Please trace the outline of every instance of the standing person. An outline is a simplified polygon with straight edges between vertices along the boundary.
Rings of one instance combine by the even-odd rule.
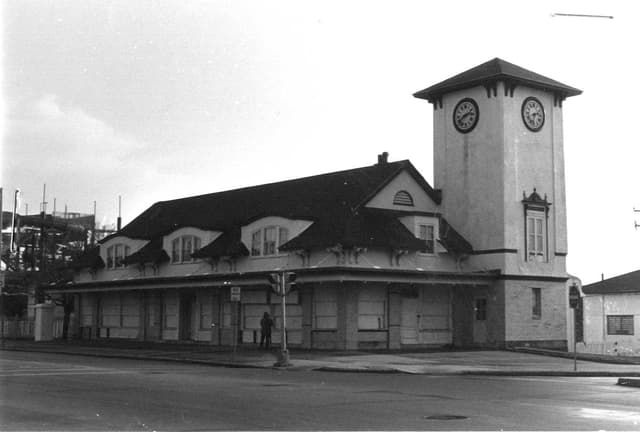
[[[268,312],[264,312],[263,317],[260,322],[261,326],[261,331],[260,348],[262,348],[264,343],[265,349],[269,349],[271,342],[271,328],[273,327],[274,323],[270,316]]]

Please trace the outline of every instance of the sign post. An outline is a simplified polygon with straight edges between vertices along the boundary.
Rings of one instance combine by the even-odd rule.
[[[280,357],[274,366],[283,367],[290,366],[289,355],[287,348],[286,317],[286,298],[291,288],[291,286],[295,284],[296,275],[292,272],[282,272],[269,275],[269,280],[273,290],[276,294],[281,296],[281,310],[282,316],[281,335],[282,343]]]
[[[230,287],[230,299],[233,305],[233,340],[232,344],[233,348],[232,355],[232,361],[234,361],[237,349],[238,329],[239,309],[241,297],[241,287]]]
[[[576,310],[579,304],[580,297],[580,293],[575,283],[571,285],[569,293],[569,305],[573,312],[573,341],[574,363],[574,372],[578,371],[577,370],[577,329],[576,314]]]

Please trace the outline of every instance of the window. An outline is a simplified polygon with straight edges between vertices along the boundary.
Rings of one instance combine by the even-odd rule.
[[[101,323],[102,327],[117,328],[137,328],[139,324],[139,318],[140,306],[138,297],[132,294],[121,294],[115,293],[104,297],[100,303]]]
[[[313,297],[313,303],[314,329],[323,330],[332,330],[337,328],[337,292],[336,288],[327,287],[325,288],[316,288]]]
[[[478,321],[483,321],[487,320],[487,299],[485,298],[477,298],[475,301],[475,320]]]
[[[551,204],[547,200],[546,194],[543,199],[534,187],[533,192],[527,197],[523,191],[523,198],[522,202],[525,210],[525,234],[524,238],[525,256],[525,260],[547,262],[547,244],[548,232],[547,219],[549,208]]]
[[[107,268],[110,269],[121,268],[125,267],[123,262],[124,258],[130,255],[130,247],[126,245],[122,244],[117,244],[111,246],[107,248]]]
[[[190,255],[201,247],[201,242],[199,237],[187,235],[176,238],[172,242],[172,247],[171,258],[173,263],[182,263],[195,261]]]
[[[535,212],[531,211],[527,213],[527,252],[528,260],[546,261],[546,223],[544,214],[541,212]]]
[[[541,319],[541,311],[542,307],[541,296],[541,288],[532,288],[532,319],[537,320]]]
[[[386,328],[386,288],[369,288],[361,291],[360,290],[358,302],[358,330],[378,330]]]
[[[251,242],[251,256],[270,256],[277,255],[279,252],[278,248],[288,241],[288,231],[285,227],[270,226],[258,230],[252,233]]]
[[[425,248],[420,252],[431,254],[435,253],[435,232],[434,225],[426,224],[420,224],[418,227],[419,232],[418,237],[425,242]]]
[[[414,206],[414,204],[412,196],[406,191],[403,190],[396,193],[393,200],[393,204],[395,205],[410,206]]]
[[[607,315],[607,335],[634,335],[634,315]]]

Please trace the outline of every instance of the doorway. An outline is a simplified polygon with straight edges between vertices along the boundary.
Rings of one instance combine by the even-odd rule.
[[[145,314],[144,320],[145,326],[144,340],[157,341],[161,340],[162,332],[162,299],[160,295],[156,293],[145,293],[143,301],[145,306],[144,308]]]
[[[180,309],[179,311],[180,317],[179,340],[185,341],[194,340],[195,306],[196,298],[194,293],[184,293],[180,295]]]
[[[473,324],[473,345],[481,345],[486,344],[487,340],[487,297],[474,297]]]

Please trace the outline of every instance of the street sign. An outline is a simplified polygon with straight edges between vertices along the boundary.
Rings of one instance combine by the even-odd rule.
[[[231,287],[230,290],[230,300],[233,302],[239,302],[241,298],[241,287]]]
[[[570,287],[569,296],[569,302],[570,308],[574,308],[573,309],[577,308],[580,300],[580,293],[576,285],[575,284]]]

